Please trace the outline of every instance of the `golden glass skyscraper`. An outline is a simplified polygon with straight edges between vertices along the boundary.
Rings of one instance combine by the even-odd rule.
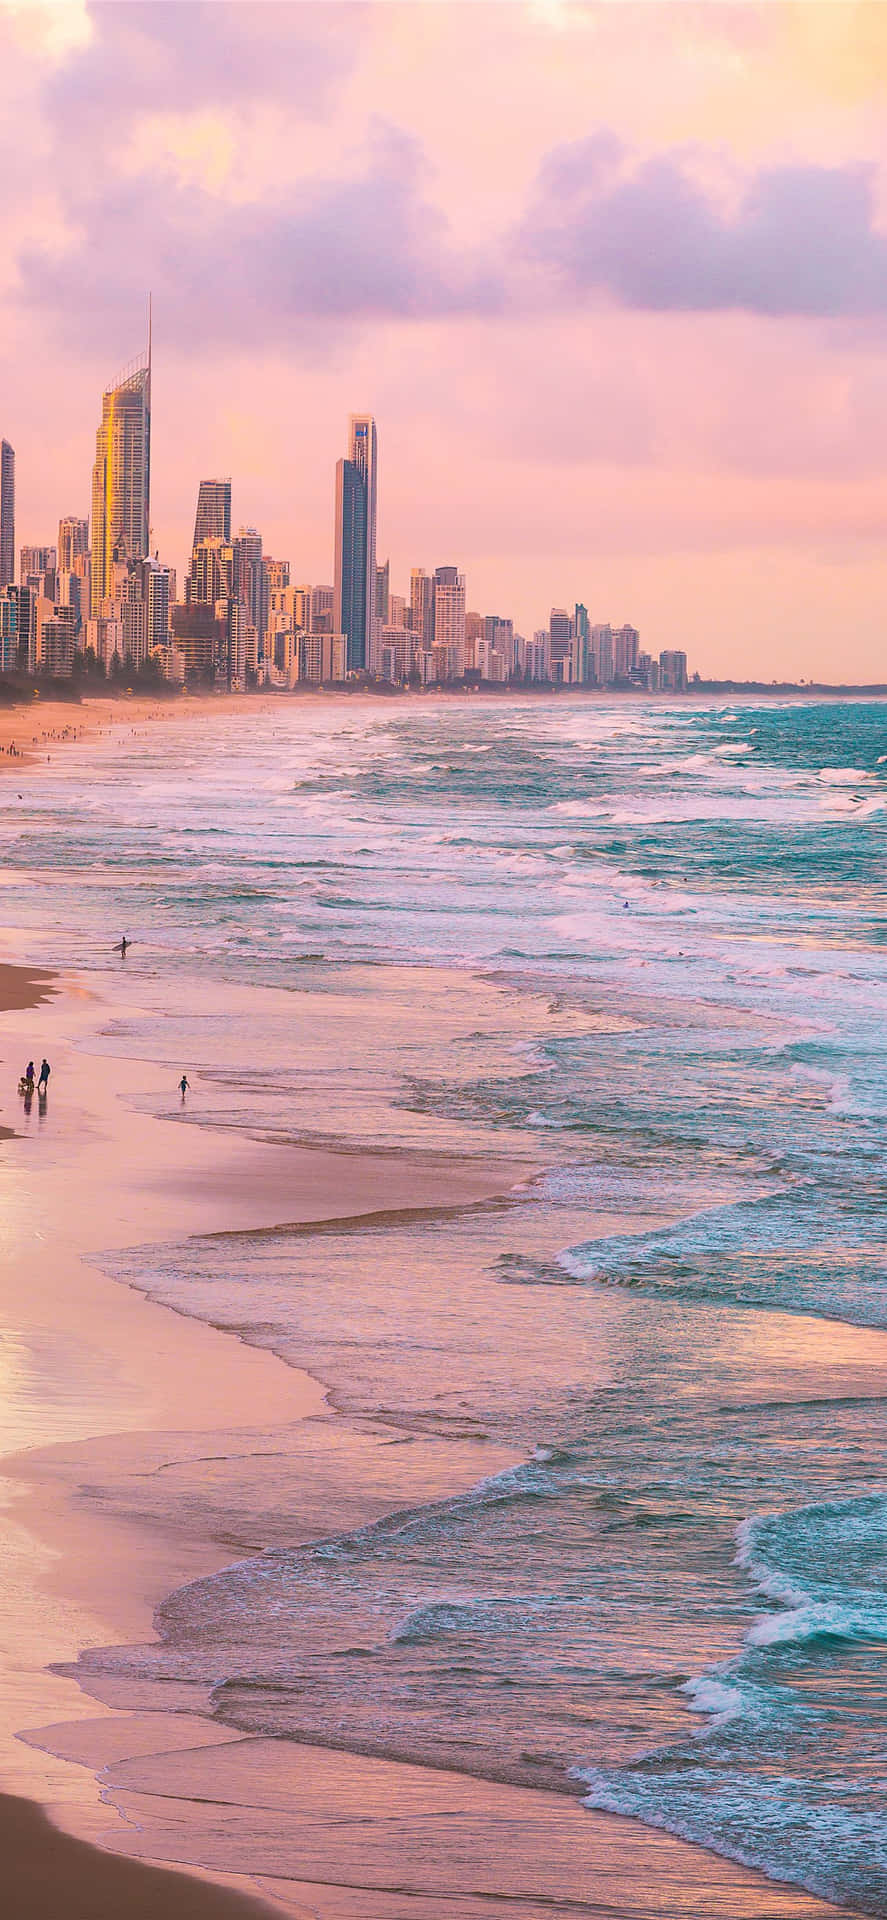
[[[113,562],[144,559],[149,553],[151,364],[150,343],[146,355],[131,364],[103,396],[101,424],[96,434],[96,457],[93,471],[91,535],[91,617],[101,617],[103,601],[110,595]]]

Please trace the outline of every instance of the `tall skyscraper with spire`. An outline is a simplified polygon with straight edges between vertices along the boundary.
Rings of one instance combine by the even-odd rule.
[[[110,596],[114,562],[143,560],[149,553],[151,380],[150,328],[146,354],[133,362],[103,394],[101,423],[96,434],[96,456],[93,471],[91,533],[91,615],[100,618],[103,601]]]
[[[346,662],[348,671],[377,670],[379,623],[376,616],[376,532],[378,447],[375,421],[371,416],[359,415],[350,417],[348,458],[338,461],[336,483],[335,574],[334,631],[345,633],[347,643]]]
[[[10,443],[4,439],[0,443],[0,590],[15,582],[15,453]]]

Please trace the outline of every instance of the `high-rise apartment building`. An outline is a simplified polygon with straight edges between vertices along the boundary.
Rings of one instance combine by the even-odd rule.
[[[335,595],[332,626],[346,635],[348,671],[365,671],[369,663],[368,631],[372,627],[368,617],[366,551],[367,547],[367,512],[366,489],[358,468],[349,458],[337,462],[336,490]]]
[[[231,478],[202,480],[199,487],[192,548],[196,548],[206,538],[217,538],[228,544],[231,537]]]
[[[640,638],[638,630],[629,625],[613,630],[613,654],[614,676],[616,680],[630,681],[638,666],[640,647]]]
[[[96,456],[93,470],[91,532],[91,606],[93,618],[101,614],[103,601],[110,597],[114,561],[135,561],[147,557],[149,550],[151,379],[150,345],[146,357],[132,364],[103,395],[101,423],[96,434]]]
[[[282,591],[290,587],[290,562],[283,560],[276,560],[266,554],[263,559],[269,593]]]
[[[569,613],[563,608],[552,608],[550,614],[549,635],[550,668],[552,680],[559,682],[567,681],[571,677],[573,622]]]
[[[411,572],[410,617],[411,630],[416,638],[415,643],[418,651],[430,651],[433,644],[434,630],[434,582],[423,568],[414,568]]]
[[[231,599],[235,593],[235,554],[233,545],[219,537],[207,536],[192,551],[189,592],[191,603],[213,606],[219,601]]]
[[[390,591],[390,563],[387,559],[383,565],[376,565],[375,617],[380,629],[388,624]]]
[[[607,623],[590,625],[588,632],[589,656],[591,665],[590,676],[593,683],[602,686],[608,686],[612,684],[614,676],[613,628]]]
[[[575,603],[573,619],[572,662],[573,668],[572,675],[573,681],[582,684],[588,684],[592,678],[591,669],[588,610],[584,603]]]
[[[59,521],[57,551],[57,563],[59,572],[63,574],[78,571],[75,566],[75,562],[89,553],[89,529],[87,520],[74,516],[67,516]]]
[[[484,620],[483,638],[489,648],[493,650],[504,662],[504,678],[508,678],[515,670],[515,639],[512,619],[499,616],[487,615]]]
[[[466,620],[466,589],[465,576],[454,567],[444,566],[436,569],[434,577],[434,650],[438,678],[444,680],[461,679],[465,669]]]
[[[688,674],[687,653],[681,650],[663,650],[659,657],[659,686],[662,691],[686,692],[688,683]]]
[[[149,657],[156,649],[168,647],[170,641],[171,574],[168,568],[149,556],[137,568],[140,579],[142,597],[145,605],[145,635],[146,653]]]
[[[331,633],[334,629],[334,612],[336,600],[336,587],[325,585],[316,585],[310,589],[310,601],[308,618],[301,623],[306,631]]]
[[[338,461],[336,475],[334,629],[345,633],[347,641],[347,666],[349,671],[376,670],[376,640],[381,624],[377,617],[376,519],[377,505],[377,435],[373,417],[357,415],[350,419],[348,458]]]
[[[4,439],[0,443],[0,591],[15,582],[15,453],[10,443]]]
[[[29,672],[35,672],[37,661],[37,596],[32,589],[9,582],[0,592],[0,669],[4,672],[16,668]]]
[[[56,593],[57,567],[57,550],[53,545],[26,545],[20,549],[19,578],[21,585],[29,587],[43,597],[54,601]]]
[[[255,528],[242,526],[232,543],[235,557],[234,596],[246,607],[249,623],[255,630],[260,655],[262,654],[267,627],[269,582],[264,564],[262,536]]]

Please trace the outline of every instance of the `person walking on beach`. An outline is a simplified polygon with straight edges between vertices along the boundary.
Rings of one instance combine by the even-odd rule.
[[[187,1091],[189,1090],[189,1083],[184,1072],[179,1083],[182,1102],[184,1103]]]
[[[120,951],[121,957],[125,958],[129,944],[131,944],[125,935],[123,935],[115,950]]]
[[[48,1060],[44,1057],[42,1061],[40,1073],[38,1081],[38,1094],[47,1092],[49,1079],[51,1070]]]
[[[28,1063],[23,1076],[23,1086],[25,1091],[33,1094],[35,1078],[35,1066],[32,1059]]]

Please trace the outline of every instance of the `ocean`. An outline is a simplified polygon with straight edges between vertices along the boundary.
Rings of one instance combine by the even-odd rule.
[[[232,1565],[167,1597],[154,1646],[90,1650],[76,1668],[84,1688],[120,1704],[189,1704],[250,1736],[305,1740],[583,1794],[586,1802],[665,1829],[866,1915],[887,1915],[887,1490],[884,1379],[866,1354],[866,1332],[885,1328],[887,705],[876,701],[430,700],[255,703],[67,747],[7,812],[6,922],[29,928],[33,962],[120,970],[110,945],[126,932],[134,1010],[109,1019],[101,1047],[186,1068],[200,1095],[174,1121],[271,1139],[519,1156],[516,1193],[452,1214],[379,1212],[369,1223],[216,1235],[109,1255],[108,1269],[134,1287],[308,1368],[330,1388],[330,1418],[390,1449],[472,1449],[478,1479],[452,1499],[403,1497],[369,1524],[334,1532],[298,1514],[290,1462],[267,1448],[212,1485]],[[154,1502],[210,1498],[197,1467]],[[109,1780],[109,1799],[148,1790],[135,1760]],[[286,1875],[288,1836],[282,1820],[263,1869]],[[218,1864],[244,1866],[232,1834]]]

